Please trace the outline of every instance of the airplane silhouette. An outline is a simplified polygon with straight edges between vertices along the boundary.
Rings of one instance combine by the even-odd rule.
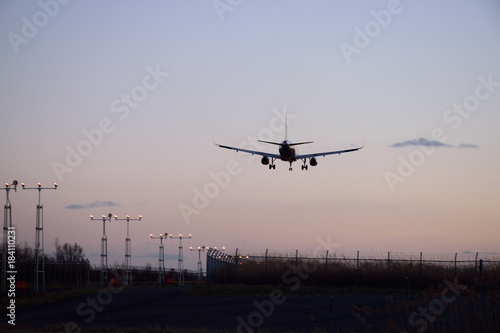
[[[285,139],[281,142],[274,142],[258,140],[260,142],[279,146],[279,154],[275,154],[264,152],[245,149],[218,144],[214,142],[214,144],[222,148],[234,150],[237,152],[242,152],[260,155],[262,156],[261,163],[264,165],[269,165],[269,169],[275,169],[276,165],[274,164],[275,160],[279,159],[290,163],[289,171],[292,171],[292,163],[298,160],[303,160],[302,170],[308,170],[307,159],[309,159],[309,164],[315,167],[318,163],[316,159],[317,156],[322,156],[352,152],[362,149],[365,145],[359,147],[348,149],[317,153],[309,154],[297,155],[294,146],[313,143],[313,141],[294,143],[288,140],[287,129],[287,121],[285,117]]]

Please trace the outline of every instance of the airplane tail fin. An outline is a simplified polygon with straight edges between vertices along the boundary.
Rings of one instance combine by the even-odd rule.
[[[287,115],[285,111],[285,140],[283,141],[289,142],[288,140],[287,120]],[[266,141],[260,140],[256,140],[259,142],[270,144],[277,145],[281,146],[283,143],[282,141],[281,143],[275,142]],[[289,144],[289,146],[293,146],[297,145],[308,144],[313,143],[313,141],[308,141],[308,142],[290,143]]]
[[[285,139],[283,140],[287,141],[288,140],[287,127],[287,114],[285,111]]]

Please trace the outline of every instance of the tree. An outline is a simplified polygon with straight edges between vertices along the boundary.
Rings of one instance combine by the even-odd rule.
[[[83,252],[83,248],[75,242],[72,246],[69,242],[62,245],[61,246],[57,238],[54,243],[56,250],[56,262],[70,263],[83,262],[85,261],[85,255]]]
[[[16,260],[19,262],[28,262],[33,261],[35,256],[35,252],[33,248],[28,245],[26,241],[21,245],[16,245]]]

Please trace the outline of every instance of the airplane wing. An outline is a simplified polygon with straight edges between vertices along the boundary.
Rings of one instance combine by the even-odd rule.
[[[248,153],[254,155],[254,154],[268,157],[278,159],[282,158],[281,157],[279,154],[275,154],[264,152],[256,151],[240,148],[227,146],[219,144],[218,144],[214,142],[214,144],[222,148],[224,148],[234,150],[237,152],[243,152]]]
[[[324,156],[328,155],[345,153],[350,152],[356,151],[361,149],[365,146],[363,144],[363,146],[355,148],[349,149],[341,150],[326,152],[315,153],[311,154],[297,155],[296,158],[299,159],[304,159],[311,158],[319,156]]]

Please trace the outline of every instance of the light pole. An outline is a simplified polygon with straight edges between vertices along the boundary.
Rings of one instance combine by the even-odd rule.
[[[42,279],[42,291],[45,291],[44,249],[43,224],[43,205],[41,205],[41,190],[46,189],[52,189],[57,190],[58,184],[54,182],[54,187],[49,188],[47,187],[42,187],[42,184],[39,182],[37,187],[31,188],[26,188],[24,183],[21,183],[23,189],[38,190],[38,199],[36,219],[36,225],[35,248],[35,274],[34,291],[39,293],[39,277],[41,273]]]
[[[169,238],[174,239],[179,239],[180,241],[179,249],[178,266],[178,283],[179,287],[184,285],[183,266],[183,252],[182,241],[183,237],[180,233],[179,236],[173,236],[171,233]],[[187,239],[191,239],[193,235],[189,234],[187,238]]]
[[[167,233],[163,234],[160,234],[159,237],[154,237],[153,234],[150,234],[150,238],[153,239],[160,239],[159,252],[159,263],[158,261],[159,269],[159,273],[158,277],[159,281],[159,284],[162,285],[164,278],[164,253],[163,238],[167,239],[166,238],[168,234]]]
[[[198,246],[197,250],[192,247],[190,247],[190,250],[193,251],[198,251],[199,255],[199,258],[197,271],[199,272],[198,281],[202,281],[203,279],[203,278],[201,255],[202,250],[204,252],[206,248],[207,250],[207,251],[211,249],[210,247],[204,246]],[[217,246],[212,249],[217,250]],[[225,251],[225,247],[224,248],[223,246],[222,251]]]
[[[100,283],[102,287],[105,283],[107,283],[108,277],[107,279],[108,271],[107,250],[107,237],[105,231],[105,222],[107,221],[111,222],[111,219],[112,215],[110,212],[107,217],[104,215],[102,215],[103,229],[103,235],[101,241],[101,261],[100,259],[101,266]],[[94,220],[94,216],[90,215],[91,220]]]
[[[4,206],[4,215],[3,238],[3,246],[2,269],[2,282],[1,284],[2,292],[6,292],[7,264],[7,253],[9,250],[8,241],[8,237],[9,231],[14,229],[12,225],[11,205],[9,197],[9,191],[13,188],[17,192],[18,181],[14,180],[11,184],[5,182],[6,198],[6,203]],[[15,242],[14,244],[14,251],[15,249]]]
[[[132,281],[131,280],[131,240],[129,236],[129,221],[140,221],[142,218],[141,214],[137,219],[131,219],[128,214],[125,219],[119,219],[117,215],[113,217],[118,221],[127,221],[127,235],[125,245],[125,279],[127,283],[127,285],[131,285]]]
[[[199,258],[197,270],[199,273],[198,277],[198,281],[202,281],[202,274],[203,276],[202,269],[201,254],[202,250],[204,253],[205,248],[209,249],[208,248],[204,246],[198,246],[198,248],[197,249],[193,249],[193,247],[190,247],[190,250],[193,251],[198,251],[199,255]]]

